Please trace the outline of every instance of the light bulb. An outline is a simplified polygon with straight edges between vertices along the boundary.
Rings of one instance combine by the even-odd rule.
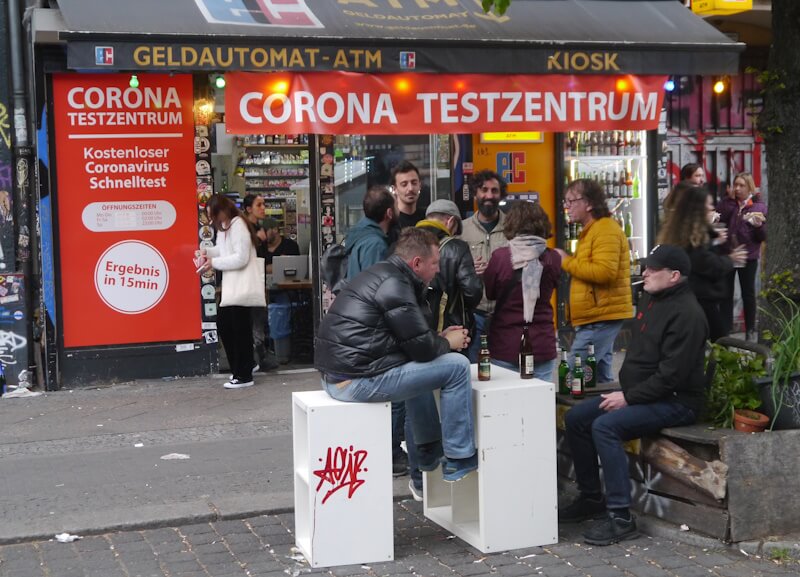
[[[226,81],[224,75],[218,75],[215,80],[215,84],[216,88],[221,89],[225,88],[226,84]]]

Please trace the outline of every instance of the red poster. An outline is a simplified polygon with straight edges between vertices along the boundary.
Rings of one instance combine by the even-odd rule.
[[[366,74],[343,72],[292,73],[237,73],[226,73],[226,127],[231,133],[407,134],[501,132],[508,131],[550,131],[628,129],[657,129],[663,99],[665,76],[478,75],[390,74]]]
[[[139,88],[130,88],[128,74],[65,74],[54,76],[55,140],[58,181],[58,205],[60,274],[64,345],[70,347],[195,340],[201,338],[199,281],[191,261],[198,244],[197,201],[195,191],[193,112],[193,89],[191,75],[139,75]]]

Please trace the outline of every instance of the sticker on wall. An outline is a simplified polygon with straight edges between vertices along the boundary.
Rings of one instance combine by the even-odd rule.
[[[195,137],[194,142],[194,148],[195,154],[206,153],[210,148],[210,142],[208,138],[204,137]]]
[[[210,240],[213,238],[214,232],[211,226],[205,225],[199,229],[199,235],[200,239],[205,240]]]
[[[196,162],[196,174],[204,176],[209,175],[211,171],[209,162],[205,160],[200,160]]]
[[[202,287],[201,291],[201,295],[204,300],[214,300],[216,291],[214,285],[207,284]]]
[[[204,306],[204,317],[215,317],[217,314],[217,307],[216,303],[206,303]]]
[[[204,331],[203,334],[206,344],[212,344],[218,342],[218,335],[216,329],[211,331]]]

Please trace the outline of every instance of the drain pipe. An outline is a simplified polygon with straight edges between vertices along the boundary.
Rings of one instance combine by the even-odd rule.
[[[20,0],[8,0],[8,22],[11,58],[12,99],[14,131],[14,209],[17,228],[16,232],[17,268],[23,274],[26,294],[27,342],[33,345],[28,348],[28,366],[34,350],[40,349],[33,340],[34,310],[33,296],[36,279],[32,278],[32,262],[31,247],[34,243],[32,237],[36,234],[33,217],[33,207],[34,191],[32,183],[34,170],[32,149],[30,144],[25,84],[25,65],[23,56],[26,52],[23,42]]]

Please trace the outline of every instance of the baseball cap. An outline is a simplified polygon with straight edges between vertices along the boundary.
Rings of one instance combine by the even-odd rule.
[[[648,268],[659,269],[663,268],[678,271],[684,276],[689,276],[691,272],[691,262],[688,255],[684,249],[680,247],[672,245],[656,245],[645,259],[645,266]]]
[[[456,234],[461,234],[462,229],[462,225],[461,223],[462,219],[460,211],[457,206],[453,201],[445,199],[439,199],[432,202],[428,207],[426,211],[426,217],[432,214],[443,214],[456,217],[458,220],[458,224]]]

